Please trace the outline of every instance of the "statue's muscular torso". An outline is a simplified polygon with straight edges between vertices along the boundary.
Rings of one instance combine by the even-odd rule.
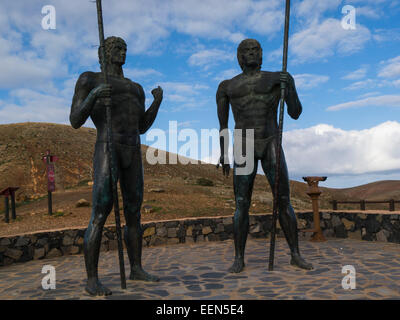
[[[235,129],[254,129],[254,139],[263,139],[268,138],[277,133],[277,113],[280,97],[280,72],[271,72],[261,71],[251,76],[243,74],[243,73],[231,79],[221,82],[217,94],[217,102],[223,104],[230,103],[235,122]],[[290,105],[288,111],[292,117],[297,118],[301,112],[301,105],[294,106]],[[294,87],[289,86],[289,97],[296,91]]]
[[[109,76],[109,82],[112,87],[111,102],[112,100],[111,116],[114,139],[119,140],[140,135],[140,124],[145,112],[144,102],[145,98],[144,91],[140,85],[126,78]],[[87,97],[91,90],[105,82],[102,73],[86,72],[79,77],[76,87],[74,99],[72,108],[77,107],[81,101]],[[107,142],[106,114],[106,109],[101,99],[97,99],[89,115],[97,129],[97,142]]]

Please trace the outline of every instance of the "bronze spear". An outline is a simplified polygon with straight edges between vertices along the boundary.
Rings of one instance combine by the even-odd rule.
[[[104,98],[104,103],[106,107],[107,142],[107,147],[109,159],[111,180],[113,202],[116,225],[116,229],[118,246],[118,250],[121,284],[121,288],[126,290],[126,282],[124,260],[122,238],[121,232],[120,215],[118,197],[116,169],[116,163],[114,153],[114,149],[112,133],[111,112],[111,98]],[[98,25],[100,45],[101,62],[105,85],[110,83],[109,82],[107,71],[107,65],[105,57],[104,34],[103,24],[102,7],[101,0],[96,0],[97,8]]]
[[[283,122],[284,112],[285,95],[286,83],[281,81],[281,94],[279,116],[278,136],[278,140],[276,144],[276,157],[275,178],[274,193],[272,225],[271,237],[270,241],[269,264],[269,271],[273,271],[274,259],[275,244],[276,232],[276,224],[278,216],[279,194],[280,172],[281,151],[282,143]],[[289,32],[290,10],[290,0],[286,0],[285,19],[284,40],[283,51],[283,55],[282,72],[287,72],[288,41]]]

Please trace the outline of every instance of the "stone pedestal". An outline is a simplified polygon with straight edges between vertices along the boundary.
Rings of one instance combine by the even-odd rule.
[[[309,186],[309,192],[306,193],[310,196],[312,201],[314,229],[304,231],[313,232],[311,239],[311,241],[326,241],[325,237],[323,236],[322,231],[320,225],[320,220],[319,205],[318,203],[321,192],[318,187],[319,181],[325,181],[328,177],[312,177],[303,177],[304,181],[306,181]]]

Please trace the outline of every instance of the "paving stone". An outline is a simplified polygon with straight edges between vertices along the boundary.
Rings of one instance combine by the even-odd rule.
[[[258,240],[248,240],[246,248],[246,266],[243,272],[239,274],[228,273],[234,254],[233,241],[199,242],[190,245],[184,244],[170,246],[148,247],[143,248],[143,265],[145,270],[160,277],[160,282],[150,283],[139,281],[128,281],[126,290],[121,290],[115,251],[104,252],[100,253],[99,270],[101,281],[113,290],[113,296],[92,298],[84,292],[85,280],[85,267],[83,255],[68,255],[47,260],[34,260],[21,264],[0,267],[0,299],[91,299],[95,300],[114,299],[204,299],[208,300],[219,299],[333,299],[400,299],[399,281],[400,277],[400,264],[398,260],[399,244],[376,242],[369,242],[347,239],[333,239],[323,242],[301,241],[300,246],[303,257],[314,264],[314,270],[310,271],[301,270],[290,265],[290,252],[284,239],[276,242],[276,259],[274,273],[269,272],[266,267],[268,260],[268,251],[265,247],[265,239]],[[40,285],[43,275],[41,271],[44,261],[57,269],[57,290],[43,291]],[[341,269],[344,264],[354,264],[357,274],[357,290],[348,292],[341,287],[343,276]],[[130,266],[125,250],[126,267]],[[35,248],[42,253],[45,248]]]
[[[225,276],[227,274],[225,273],[211,272],[209,273],[205,273],[200,275],[200,277],[205,278],[221,278]]]
[[[205,285],[205,289],[208,290],[216,289],[220,289],[224,288],[224,285],[222,284],[210,283],[206,283]]]

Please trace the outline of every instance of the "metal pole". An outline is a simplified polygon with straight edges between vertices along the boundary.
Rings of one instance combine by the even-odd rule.
[[[283,122],[284,110],[285,94],[286,84],[283,82],[281,82],[281,95],[279,117],[278,136],[278,140],[276,144],[276,163],[275,174],[274,195],[272,225],[271,238],[270,243],[269,266],[269,271],[273,271],[274,259],[275,244],[276,230],[276,223],[278,216],[279,194],[280,172],[281,150],[282,142]],[[283,48],[283,55],[282,72],[287,72],[288,41],[289,32],[290,10],[290,0],[286,0],[285,17],[284,43]]]
[[[395,204],[394,199],[391,199],[389,202],[389,211],[395,211]]]
[[[48,191],[48,214],[51,215],[52,215],[52,192]]]
[[[48,190],[48,214],[51,215],[52,215],[52,192]],[[48,174],[49,167],[50,161],[50,152],[48,151],[46,156],[47,170],[47,176]],[[49,180],[48,183],[49,184]],[[49,185],[48,186],[49,189]]]
[[[8,223],[9,223],[9,200],[7,194],[5,197],[5,222]]]
[[[333,210],[337,210],[337,206],[338,202],[337,200],[333,200],[332,202],[333,208]]]
[[[126,282],[124,262],[122,238],[120,219],[117,184],[116,167],[116,162],[114,158],[114,151],[111,123],[111,98],[105,98],[104,103],[106,106],[107,141],[108,153],[109,158],[112,190],[116,228],[118,247],[119,264],[120,268],[121,288],[126,290]],[[105,57],[104,34],[102,8],[101,0],[96,0],[97,8],[98,25],[100,45],[102,68],[105,84],[109,83],[107,71],[107,65]]]

